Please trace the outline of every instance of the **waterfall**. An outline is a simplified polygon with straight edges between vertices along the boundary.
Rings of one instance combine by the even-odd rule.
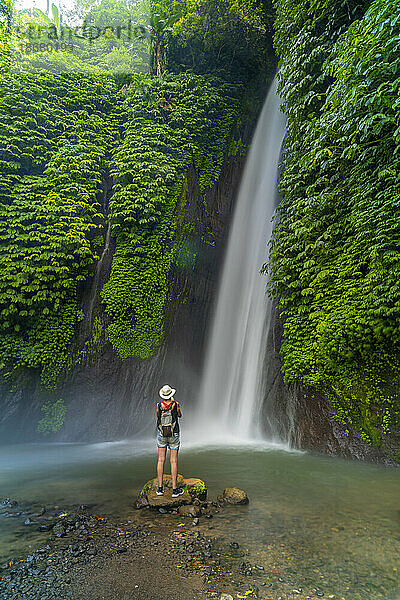
[[[255,131],[245,168],[236,205],[220,282],[212,328],[206,355],[203,378],[198,400],[191,424],[196,436],[215,441],[226,441],[232,439],[252,440],[263,437],[260,422],[263,397],[263,370],[267,335],[271,312],[271,302],[266,293],[266,276],[259,273],[268,256],[268,244],[272,231],[272,221],[275,205],[279,158],[285,131],[285,118],[280,109],[281,101],[277,93],[276,77],[270,88]]]

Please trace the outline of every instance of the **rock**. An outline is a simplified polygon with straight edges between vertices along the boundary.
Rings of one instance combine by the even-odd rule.
[[[207,496],[207,488],[205,484],[201,479],[195,478],[184,478],[180,473],[177,478],[177,483],[178,487],[182,487],[190,496],[192,501],[196,499],[203,502]],[[158,486],[158,482],[157,478],[148,481],[143,487],[138,498],[148,497],[151,492],[156,492]],[[164,475],[163,482],[164,492],[172,489],[172,484],[171,475]]]
[[[231,488],[226,488],[224,489],[222,497],[224,501],[230,504],[237,505],[244,505],[249,503],[248,497],[245,491],[235,487]]]
[[[163,496],[158,496],[155,491],[150,491],[147,496],[147,500],[150,507],[155,508],[171,508],[178,507],[182,505],[188,505],[192,503],[191,496],[186,492],[175,498],[172,498],[172,489],[165,489]]]
[[[146,496],[139,496],[134,505],[134,506],[136,509],[140,509],[145,508],[149,506],[149,503]]]
[[[145,497],[152,491],[156,492],[158,485],[158,478],[153,478],[146,483],[143,487],[138,497]],[[163,483],[164,491],[169,490],[167,489],[172,489],[172,482],[171,475],[163,475]],[[182,487],[184,479],[182,475],[178,473],[177,480],[177,486]]]
[[[15,500],[10,499],[12,498],[5,498],[1,503],[2,506],[17,506],[18,504],[19,503]]]
[[[193,499],[198,499],[203,501],[206,500],[207,494],[207,488],[205,484],[201,479],[195,478],[184,479],[183,485],[186,489]]]
[[[183,505],[178,508],[178,511],[179,515],[186,517],[198,517],[201,513],[201,511],[199,507],[192,504],[190,505]]]
[[[199,523],[199,518],[195,518],[194,520],[193,518],[192,524],[193,526],[197,526]]]
[[[232,596],[230,594],[222,593],[219,598],[219,600],[234,600]]]
[[[53,528],[53,532],[56,537],[62,537],[66,535],[66,531],[62,523],[57,523]]]

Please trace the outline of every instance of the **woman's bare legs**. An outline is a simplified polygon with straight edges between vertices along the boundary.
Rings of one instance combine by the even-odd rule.
[[[161,487],[163,484],[163,476],[164,466],[166,455],[166,448],[158,448],[158,458],[157,467],[158,485]]]
[[[174,450],[170,449],[170,456],[171,470],[172,488],[175,489],[177,488],[177,476],[178,468],[177,464],[178,458],[178,450]]]

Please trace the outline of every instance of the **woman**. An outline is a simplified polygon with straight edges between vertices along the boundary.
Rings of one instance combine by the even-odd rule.
[[[182,417],[179,403],[174,400],[173,395],[177,392],[168,385],[164,385],[159,392],[162,401],[157,404],[156,414],[157,418],[157,435],[158,457],[157,469],[158,483],[157,495],[163,495],[163,474],[167,448],[168,446],[170,450],[171,473],[172,485],[172,497],[174,498],[183,493],[183,489],[177,487],[177,475],[178,471],[177,462],[178,452],[180,444],[180,432],[178,418]]]

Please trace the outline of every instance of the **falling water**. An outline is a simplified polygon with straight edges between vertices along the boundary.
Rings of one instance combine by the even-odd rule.
[[[275,204],[278,163],[285,130],[285,118],[280,109],[280,99],[277,93],[277,78],[270,87],[253,139],[242,180],[227,248],[211,335],[207,352],[203,379],[193,427],[201,426],[201,436],[211,440],[227,440],[232,437],[249,440],[262,437],[260,425],[260,413],[263,396],[263,383],[262,378],[266,339],[271,313],[271,303],[266,294],[266,276],[259,273],[267,257],[267,245],[272,233],[272,220]]]

